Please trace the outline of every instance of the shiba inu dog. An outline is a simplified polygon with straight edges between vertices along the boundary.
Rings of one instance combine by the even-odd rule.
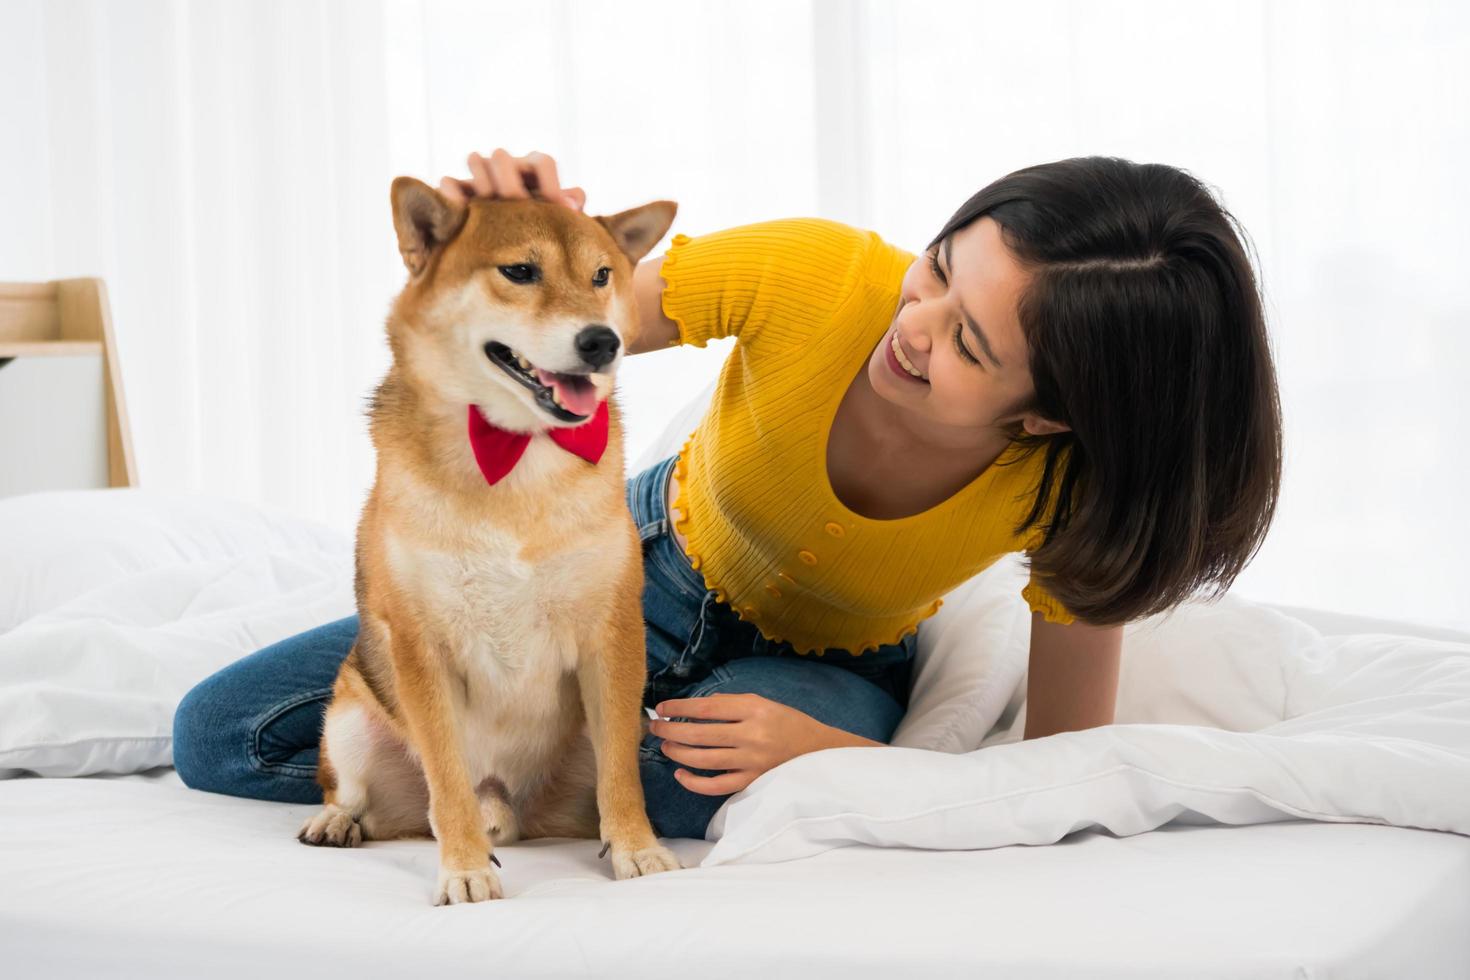
[[[393,219],[409,279],[386,319],[393,364],[372,399],[370,413],[377,474],[357,528],[355,589],[361,632],[338,674],[323,725],[318,776],[326,804],[297,834],[305,844],[350,847],[367,840],[432,834],[440,843],[436,905],[502,898],[493,845],[546,836],[601,837],[617,880],[681,867],[673,853],[658,843],[647,816],[638,767],[646,673],[641,544],[625,501],[622,428],[612,386],[628,332],[638,329],[632,268],[670,228],[677,206],[665,200],[599,218],[540,199],[450,201],[422,181],[399,176],[390,188]]]

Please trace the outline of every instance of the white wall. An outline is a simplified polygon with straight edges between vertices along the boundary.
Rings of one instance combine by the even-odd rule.
[[[1284,496],[1268,543],[1236,588],[1252,598],[1470,627],[1470,521],[1464,509],[1470,412],[1461,381],[1470,357],[1466,171],[1470,169],[1470,13],[1459,3],[1078,3],[864,2],[540,3],[0,0],[0,280],[99,275],[108,278],[142,482],[267,501],[350,529],[373,472],[360,406],[386,364],[382,317],[403,276],[391,231],[386,191],[393,175],[460,173],[471,149],[552,152],[598,214],[664,196],[681,202],[675,230],[691,234],[766,217],[811,214],[860,224],[915,250],[974,189],[1021,165],[1099,152],[1183,166],[1210,182],[1249,230],[1259,254],[1276,344],[1288,438]],[[629,359],[621,382],[633,459],[676,405],[708,383],[729,344]]]

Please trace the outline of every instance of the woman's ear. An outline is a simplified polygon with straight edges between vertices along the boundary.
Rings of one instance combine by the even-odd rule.
[[[1047,435],[1070,431],[1070,427],[1064,424],[1054,422],[1029,413],[1023,420],[1023,426],[1026,432],[1031,435]]]

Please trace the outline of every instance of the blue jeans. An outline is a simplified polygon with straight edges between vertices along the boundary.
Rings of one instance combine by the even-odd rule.
[[[787,643],[772,643],[715,597],[672,536],[665,506],[668,480],[677,456],[671,456],[626,481],[627,502],[642,542],[645,582],[642,598],[647,640],[647,679],[643,702],[649,708],[667,699],[702,697],[718,693],[755,693],[797,709],[828,725],[887,744],[906,710],[917,634],[858,657],[836,647],[802,657]],[[283,640],[243,658],[202,681],[182,699],[174,719],[174,763],[183,782],[193,788],[252,798],[295,803],[321,803],[322,793],[315,780],[322,721],[336,675],[358,634],[358,618],[352,616]],[[683,787],[673,776],[678,767],[706,777],[723,771],[698,769],[675,762],[660,750],[661,738],[649,733],[640,746],[640,772],[649,819],[658,836],[702,838],[709,820],[731,794],[704,795]]]

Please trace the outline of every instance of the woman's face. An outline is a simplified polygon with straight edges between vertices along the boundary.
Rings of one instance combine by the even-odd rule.
[[[898,409],[900,420],[916,437],[943,447],[990,443],[1018,420],[1034,435],[1067,430],[1031,412],[1013,411],[1031,398],[1033,391],[1028,365],[1028,352],[1018,319],[1017,306],[1029,278],[1002,242],[1000,226],[988,216],[978,219],[919,256],[909,268],[901,284],[900,305],[889,331],[880,340],[868,362],[868,377],[874,392]],[[920,377],[895,370],[893,361],[916,370]],[[896,337],[901,355],[889,353]]]

